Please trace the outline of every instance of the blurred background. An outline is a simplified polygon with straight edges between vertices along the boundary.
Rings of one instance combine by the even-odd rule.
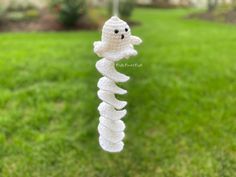
[[[121,17],[129,23],[133,34],[143,39],[144,43],[136,48],[140,55],[117,63],[117,70],[130,76],[132,80],[120,86],[128,90],[128,94],[124,96],[119,96],[119,99],[128,101],[128,114],[124,119],[126,126],[125,150],[118,154],[110,154],[103,151],[99,148],[97,128],[99,115],[97,109],[100,102],[97,97],[97,82],[101,75],[95,70],[95,63],[100,59],[93,52],[93,42],[100,40],[102,24],[112,15],[112,1],[104,0],[0,0],[0,176],[7,177],[121,177],[236,177],[236,33],[236,0],[120,0],[119,12]]]
[[[0,13],[1,31],[52,31],[75,30],[87,29],[92,30],[99,29],[108,16],[112,15],[113,1],[111,0],[91,0],[89,1],[81,0],[8,0],[2,0],[0,7]],[[129,21],[131,18],[135,7],[140,7],[154,9],[166,9],[189,8],[208,9],[206,13],[194,14],[191,16],[210,20],[214,20],[228,22],[235,22],[235,16],[236,3],[232,0],[121,0],[119,10],[121,17]],[[133,24],[131,20],[129,24]]]

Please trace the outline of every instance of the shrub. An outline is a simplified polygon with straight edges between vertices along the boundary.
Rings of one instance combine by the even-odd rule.
[[[85,0],[53,0],[51,5],[56,13],[58,14],[58,19],[63,25],[67,27],[71,27],[75,26],[77,21],[85,14],[86,10],[86,5]]]
[[[4,19],[5,13],[5,8],[1,6],[0,7],[0,22]]]
[[[34,20],[38,18],[39,18],[40,14],[39,10],[34,4],[29,1],[25,1],[21,3],[17,1],[13,0],[11,0],[9,5],[6,8],[5,16],[6,20],[13,21],[17,22],[30,20]]]
[[[20,11],[24,11],[33,9],[37,9],[37,8],[34,4],[29,1],[21,1],[11,0],[10,3],[7,8],[7,11],[12,11],[16,12],[15,11],[19,12]]]
[[[38,11],[34,9],[30,10],[22,11],[13,11],[7,12],[6,17],[7,20],[12,21],[18,22],[23,21],[27,21],[34,20],[38,18],[39,18],[40,15]]]
[[[13,12],[8,12],[6,16],[6,19],[10,21],[16,21],[14,22],[20,21],[24,21],[25,19],[24,12],[20,11],[11,11]]]
[[[131,17],[133,11],[135,6],[135,0],[121,0],[119,3],[119,15],[123,18],[127,19]],[[113,11],[113,3],[111,0],[108,6],[108,10],[110,15],[112,15]]]

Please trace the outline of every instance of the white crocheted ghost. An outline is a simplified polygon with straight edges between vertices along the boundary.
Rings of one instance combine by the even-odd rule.
[[[140,38],[131,35],[130,29],[127,23],[115,16],[113,16],[106,22],[103,28],[102,33],[102,41],[94,42],[94,50],[97,55],[104,58],[96,62],[96,68],[104,77],[100,78],[97,85],[99,89],[98,96],[102,101],[98,107],[98,110],[100,114],[98,129],[99,135],[99,143],[102,148],[106,151],[111,152],[118,152],[122,151],[124,145],[123,140],[125,136],[124,129],[125,131],[125,125],[121,119],[125,116],[127,112],[124,108],[127,104],[127,102],[118,100],[115,96],[115,94],[126,94],[127,91],[117,86],[115,82],[125,82],[129,80],[129,77],[124,74],[118,72],[115,67],[115,61],[118,61],[124,58],[128,58],[137,54],[137,51],[133,47],[133,45],[137,45],[142,42]]]
[[[102,30],[102,41],[100,41],[94,42],[94,51],[99,57],[103,57],[110,60],[114,61],[118,61],[124,58],[129,58],[130,56],[134,56],[138,53],[137,52],[133,47],[133,45],[137,45],[141,43],[142,41],[139,37],[133,36],[132,37],[130,29],[127,23],[116,16],[113,16],[107,21],[105,23]]]

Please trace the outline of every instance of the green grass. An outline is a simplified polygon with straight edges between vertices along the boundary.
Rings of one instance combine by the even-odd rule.
[[[117,68],[122,72],[130,75],[132,79],[121,85],[129,91],[128,95],[119,97],[128,101],[128,114],[124,120],[127,126],[124,152],[117,154],[110,154],[101,150],[97,142],[98,136],[97,132],[98,116],[97,108],[98,104],[96,83],[100,76],[93,66],[99,58],[92,52],[92,42],[100,37],[99,32],[33,33],[29,34],[15,33],[0,34],[0,176],[5,177],[141,177],[236,177],[236,46],[236,26],[182,19],[190,11],[182,10],[165,10],[167,11],[138,9],[134,14],[134,19],[142,22],[142,26],[133,28],[133,33],[141,37],[144,41],[143,45],[138,47],[139,55],[125,62],[141,64],[143,67],[135,67]]]

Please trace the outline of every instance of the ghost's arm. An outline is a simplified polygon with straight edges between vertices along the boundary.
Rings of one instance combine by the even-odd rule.
[[[135,36],[131,36],[130,39],[130,43],[133,45],[138,45],[142,43],[142,41],[139,37]]]
[[[94,47],[94,52],[100,56],[105,50],[105,44],[104,43],[100,41],[97,41],[93,43]]]

